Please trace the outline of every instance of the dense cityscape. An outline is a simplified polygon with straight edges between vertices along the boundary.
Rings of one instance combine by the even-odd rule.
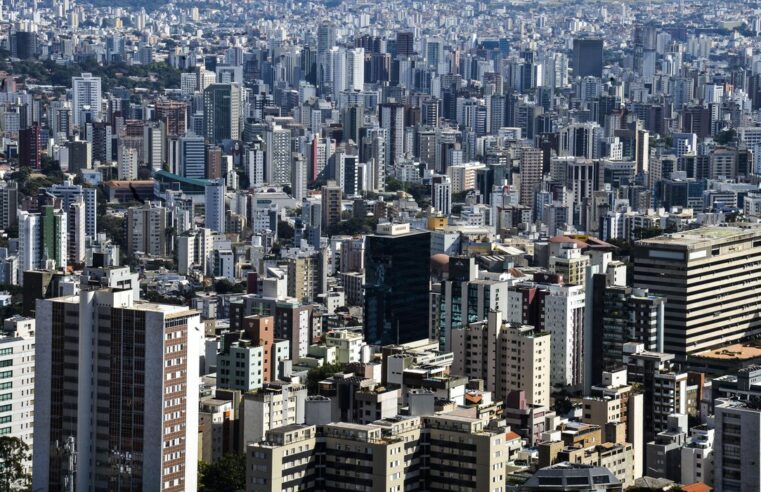
[[[0,4],[0,448],[0,491],[475,491],[761,491],[761,2],[740,0],[424,1],[314,0],[210,1],[3,0]]]

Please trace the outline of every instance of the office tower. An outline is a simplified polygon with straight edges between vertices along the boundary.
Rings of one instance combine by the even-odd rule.
[[[147,202],[143,206],[129,207],[127,215],[127,252],[131,256],[141,253],[153,256],[164,257],[167,253],[167,244],[166,231],[168,226],[166,209],[157,203]]]
[[[363,129],[364,121],[364,107],[356,105],[351,105],[344,110],[342,114],[343,134],[343,138],[345,142],[353,141],[355,145],[359,145],[361,142],[361,130]]]
[[[65,145],[68,152],[68,167],[67,171],[71,174],[80,174],[84,170],[92,169],[92,146],[89,142],[77,140],[75,141],[68,141]]]
[[[430,319],[429,338],[438,340],[440,350],[450,352],[452,340],[451,335],[453,330],[460,329],[468,324],[485,319],[490,311],[498,311],[502,313],[507,313],[507,303],[508,297],[507,282],[493,280],[479,279],[475,258],[451,257],[448,261],[448,278],[433,285],[430,297]]]
[[[32,449],[33,445],[35,359],[35,319],[17,315],[4,320],[4,325],[0,331],[0,435],[20,439]],[[23,464],[27,472],[32,473],[32,464],[31,460],[26,460]]]
[[[189,132],[180,139],[180,175],[187,178],[197,178],[202,179],[206,177],[206,165],[205,161],[206,153],[205,137]]]
[[[203,101],[204,107],[204,132],[206,139],[214,143],[220,143],[225,140],[240,140],[241,96],[241,87],[235,83],[224,84],[214,83],[205,88]]]
[[[205,187],[205,227],[214,232],[221,233],[225,233],[225,197],[226,187],[224,179],[219,178],[210,181]]]
[[[155,103],[156,120],[164,123],[164,127],[168,137],[176,137],[185,134],[187,126],[187,106],[186,102],[167,99],[161,99]]]
[[[135,149],[121,145],[118,150],[118,180],[125,180],[129,181],[136,180],[138,176],[138,154]]]
[[[330,80],[332,83],[332,90],[333,96],[337,98],[340,93],[347,89],[348,78],[347,65],[347,59],[346,49],[342,47],[332,47],[327,54],[329,58],[329,64],[331,71],[330,76]]]
[[[565,285],[556,277],[543,278],[538,275],[535,282],[522,282],[511,287],[508,292],[507,321],[531,326],[551,334],[551,384],[556,385],[578,387],[583,383],[584,363],[584,323],[585,301],[584,290],[582,286]]]
[[[265,131],[266,153],[266,165],[265,182],[273,184],[291,185],[292,154],[291,137],[291,130],[280,126],[275,123]]]
[[[83,73],[78,77],[72,77],[72,101],[73,125],[83,127],[87,121],[85,114],[89,113],[93,115],[91,122],[95,122],[99,121],[101,113],[101,81],[100,77],[93,77],[91,73]]]
[[[532,326],[503,321],[502,314],[496,311],[490,311],[486,320],[468,324],[459,329],[451,331],[453,356],[452,373],[483,380],[487,390],[493,392],[497,400],[504,400],[510,392],[524,391],[528,404],[549,406],[550,398],[550,361],[552,357],[550,334]]]
[[[414,33],[410,31],[401,31],[396,33],[396,57],[406,57],[411,56],[415,54],[414,39]]]
[[[409,224],[395,224],[387,223],[378,225],[376,233],[366,237],[365,267],[366,281],[364,321],[365,338],[368,343],[383,345],[408,342],[428,338],[428,312],[420,307],[428,305],[429,289],[430,232],[410,230]]]
[[[395,103],[384,103],[380,105],[380,126],[385,130],[388,137],[386,140],[386,146],[387,164],[395,165],[404,155],[404,132],[405,124],[404,105]]]
[[[347,75],[346,86],[345,88],[351,91],[362,91],[364,86],[365,70],[365,53],[363,48],[354,48],[346,51],[345,67]]]
[[[24,211],[20,211],[18,216],[19,230],[19,245],[18,258],[19,278],[21,278],[24,272],[30,270],[47,269],[49,260],[54,262],[54,268],[61,269],[67,265],[68,257],[67,247],[68,239],[67,215],[65,211],[51,205],[42,207],[41,213],[31,213]]]
[[[761,255],[761,231],[752,229],[704,227],[698,229],[639,241],[634,253],[634,287],[648,289],[649,293],[666,298],[664,322],[664,352],[676,354],[679,358],[735,341],[746,340],[761,332],[758,298],[761,293],[753,287],[760,274],[755,259]]]
[[[558,156],[569,156],[582,157],[588,159],[593,159],[601,157],[601,152],[600,145],[603,134],[603,130],[597,123],[577,123],[566,126],[560,130]]]
[[[198,376],[203,329],[199,314],[184,307],[134,301],[132,290],[105,289],[83,291],[78,295],[38,301],[36,317],[36,372],[47,376],[35,378],[35,411],[33,488],[43,490],[61,490],[65,477],[76,480],[71,490],[105,489],[192,490],[196,489],[198,426]],[[68,457],[63,447],[72,438],[77,453],[75,478],[70,476]],[[131,473],[124,473],[119,464],[127,464]]]
[[[436,175],[431,178],[432,194],[432,205],[435,210],[445,215],[449,215],[451,213],[452,205],[452,187],[450,179],[448,176]]]
[[[2,181],[0,184],[0,229],[4,230],[18,223],[18,184],[14,181]]]
[[[19,160],[19,166],[24,167],[29,167],[33,169],[40,169],[41,165],[41,155],[40,128],[36,123],[26,128],[19,130],[18,156]]]
[[[543,176],[543,151],[540,149],[525,147],[521,149],[519,166],[520,182],[520,192],[519,203],[534,210],[535,194],[539,189]]]
[[[37,50],[37,32],[19,30],[11,33],[9,36],[11,56],[22,60],[27,60],[35,57]]]
[[[573,52],[572,65],[574,77],[584,77],[589,76],[602,77],[603,61],[603,39],[579,38],[573,39]]]
[[[317,51],[319,55],[326,52],[335,45],[337,36],[337,31],[335,26],[324,23],[318,26],[317,35]]]
[[[736,401],[728,399],[718,399],[715,405],[715,435],[713,459],[714,467],[713,486],[718,490],[728,491],[733,490],[752,490],[757,488],[761,480],[761,456],[757,444],[757,437],[761,432],[761,410],[756,402],[746,401]]]
[[[330,181],[325,185],[321,189],[322,217],[321,226],[323,231],[327,232],[342,220],[342,192],[341,187],[337,185],[335,181]]]

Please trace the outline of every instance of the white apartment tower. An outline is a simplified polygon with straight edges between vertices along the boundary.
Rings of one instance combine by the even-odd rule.
[[[198,379],[200,350],[203,344],[203,329],[199,313],[183,307],[133,301],[133,290],[100,289],[82,291],[79,295],[37,301],[34,449],[33,489],[38,490],[59,490],[70,468],[63,443],[72,438],[77,452],[75,483],[71,490],[116,489],[179,491],[196,489],[198,453]],[[130,470],[126,473],[118,464],[123,464]]]

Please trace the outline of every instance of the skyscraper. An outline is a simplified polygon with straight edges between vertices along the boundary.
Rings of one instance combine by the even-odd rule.
[[[67,213],[60,208],[50,205],[42,207],[40,213],[31,213],[24,211],[19,212],[19,247],[18,258],[19,278],[23,278],[23,272],[28,270],[45,269],[47,261],[54,261],[56,268],[60,269],[66,266],[68,259],[67,245],[68,241]]]
[[[219,178],[210,181],[205,188],[205,227],[217,233],[225,233],[225,195],[226,187],[224,178]]]
[[[19,142],[18,149],[19,165],[22,167],[29,167],[33,169],[39,169],[41,166],[41,153],[40,128],[36,123],[26,128],[19,130]]]
[[[223,84],[215,83],[208,86],[204,91],[204,130],[205,136],[210,142],[219,143],[225,140],[239,140],[240,136],[241,98],[241,87],[236,83]]]
[[[77,452],[74,490],[103,489],[196,490],[198,422],[198,388],[197,377],[203,329],[199,314],[185,307],[136,302],[132,290],[99,289],[82,291],[79,295],[38,301],[36,316],[36,355],[34,453],[33,486],[40,490],[60,490],[69,465],[64,448],[67,439],[72,438]],[[119,465],[127,465],[129,474]]]
[[[590,38],[577,38],[573,40],[573,52],[572,65],[574,77],[583,77],[590,76],[601,77],[603,65],[603,40]]]
[[[729,342],[747,340],[761,333],[761,291],[754,286],[761,277],[761,230],[730,227],[704,227],[692,230],[639,241],[634,252],[634,287],[646,288],[653,294],[666,298],[664,322],[664,351],[683,359],[686,355],[720,346]]]
[[[409,224],[378,224],[377,233],[366,237],[365,267],[366,281],[364,321],[365,338],[368,343],[384,345],[414,341],[428,338],[428,310],[420,308],[428,305],[430,276],[430,233],[426,231],[411,231]]]
[[[72,77],[72,99],[73,122],[74,126],[82,126],[86,122],[83,113],[91,113],[93,122],[99,120],[101,112],[101,81],[100,77],[93,77],[91,73],[83,73],[78,77]]]

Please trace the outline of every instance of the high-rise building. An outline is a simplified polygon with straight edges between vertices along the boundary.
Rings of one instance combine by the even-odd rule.
[[[220,178],[209,181],[205,188],[205,227],[214,232],[221,233],[225,233],[225,197],[226,187],[224,179]]]
[[[167,256],[167,245],[166,230],[168,226],[166,208],[156,203],[146,202],[143,206],[129,207],[127,215],[127,250],[129,255],[134,255],[138,252],[153,256]]]
[[[543,177],[543,150],[527,147],[522,149],[520,156],[519,170],[520,176],[520,193],[519,202],[520,204],[534,209],[535,196]]]
[[[581,38],[577,38],[573,40],[573,50],[572,65],[574,77],[584,77],[589,76],[602,77],[603,61],[603,39]]]
[[[198,178],[202,179],[206,177],[206,167],[205,163],[206,153],[205,137],[190,132],[180,138],[180,175],[187,178]]]
[[[577,387],[582,384],[584,371],[584,325],[585,297],[583,286],[566,285],[545,278],[535,282],[522,282],[511,287],[508,293],[507,321],[529,325],[551,334],[551,381],[553,385]]]
[[[81,197],[84,200],[86,217],[85,234],[93,239],[96,235],[97,225],[97,188],[87,187],[74,184],[72,179],[66,178],[63,183],[53,185],[44,189],[44,194],[62,200],[63,210],[68,210],[71,205]]]
[[[419,307],[428,305],[430,274],[430,233],[426,231],[411,231],[409,224],[378,224],[376,234],[367,236],[365,254],[365,296],[364,327],[367,343],[384,345],[398,343],[404,343],[428,338],[428,315],[426,310]]]
[[[342,188],[332,181],[321,188],[322,204],[322,222],[321,224],[322,230],[327,232],[330,228],[340,223],[342,210]]]
[[[380,105],[380,125],[386,132],[387,138],[385,142],[386,146],[387,163],[396,164],[404,155],[404,138],[405,120],[404,105],[396,103],[385,103]]]
[[[61,269],[66,266],[69,258],[67,249],[68,239],[67,213],[61,208],[50,205],[43,207],[40,213],[31,213],[24,211],[19,211],[19,230],[18,273],[20,280],[23,276],[23,272],[30,270],[47,269],[50,261],[54,262],[55,268]]]
[[[178,263],[178,273],[184,275],[188,275],[192,270],[196,269],[202,273],[207,275],[207,267],[211,253],[213,249],[213,242],[210,228],[193,228],[177,236],[176,241],[176,248]]]
[[[241,112],[241,87],[236,83],[223,84],[214,83],[204,89],[204,130],[205,136],[210,142],[219,143],[225,140],[240,140]]]
[[[401,31],[396,33],[396,57],[403,56],[405,57],[415,55],[414,37],[414,33],[410,31]]]
[[[4,320],[4,325],[0,331],[0,435],[20,439],[32,449],[33,445],[35,359],[35,319],[17,315]],[[31,460],[26,460],[23,464],[27,472],[32,473],[32,464]]]
[[[16,224],[18,220],[18,184],[14,181],[4,181],[0,183],[0,229],[4,230]]]
[[[639,241],[634,252],[634,287],[648,289],[649,293],[666,298],[664,321],[664,351],[682,358],[690,354],[714,348],[730,342],[750,339],[761,333],[761,305],[758,301],[761,291],[755,288],[761,270],[756,259],[761,257],[761,230],[755,228],[719,227],[705,227]]]
[[[291,130],[280,126],[274,123],[265,133],[266,153],[265,181],[274,184],[291,185],[292,158]]]
[[[33,489],[56,490],[62,488],[66,480],[76,480],[71,489],[109,488],[178,491],[196,489],[198,453],[198,376],[203,329],[199,314],[185,307],[133,301],[133,290],[98,289],[82,291],[78,296],[39,300],[36,314],[35,393],[34,462]],[[75,471],[69,460],[72,455],[65,446],[70,439],[76,454]]]
[[[156,120],[163,122],[167,136],[172,137],[177,137],[185,134],[187,127],[187,106],[186,102],[167,99],[161,99],[155,103]]]
[[[531,404],[548,406],[550,401],[550,361],[552,357],[550,334],[532,326],[505,322],[500,312],[492,311],[488,313],[487,320],[469,324],[461,329],[452,331],[452,351],[454,355],[452,373],[470,378],[483,380],[488,391],[492,391],[498,400],[504,400],[510,392],[525,391],[526,401]]]
[[[85,123],[99,121],[101,113],[101,81],[100,77],[93,77],[91,73],[83,73],[78,77],[72,77],[72,102],[73,122],[74,126],[84,126]],[[87,115],[92,115],[89,120]]]
[[[431,178],[432,194],[432,205],[435,210],[445,215],[450,215],[452,208],[452,186],[449,176],[437,175]]]
[[[506,315],[508,298],[507,282],[495,280],[478,279],[478,268],[475,263],[475,258],[451,257],[448,261],[448,276],[446,280],[433,284],[430,301],[430,319],[429,338],[438,340],[440,351],[451,351],[451,334],[453,330],[461,329],[471,323],[485,319],[490,311],[498,311]]]
[[[86,252],[86,207],[83,198],[79,197],[76,201],[71,204],[67,210],[68,246],[67,244],[68,262],[75,265],[80,265],[84,264]]]
[[[33,169],[39,169],[41,166],[41,153],[40,128],[36,123],[26,128],[19,130],[19,139],[18,150],[19,166],[24,167],[29,167]]]
[[[721,399],[716,401],[714,422],[715,428],[715,437],[713,458],[714,466],[714,475],[713,486],[718,490],[724,491],[737,490],[752,490],[756,488],[761,480],[761,453],[754,443],[761,432],[761,409],[756,402],[735,401],[728,399]]]

